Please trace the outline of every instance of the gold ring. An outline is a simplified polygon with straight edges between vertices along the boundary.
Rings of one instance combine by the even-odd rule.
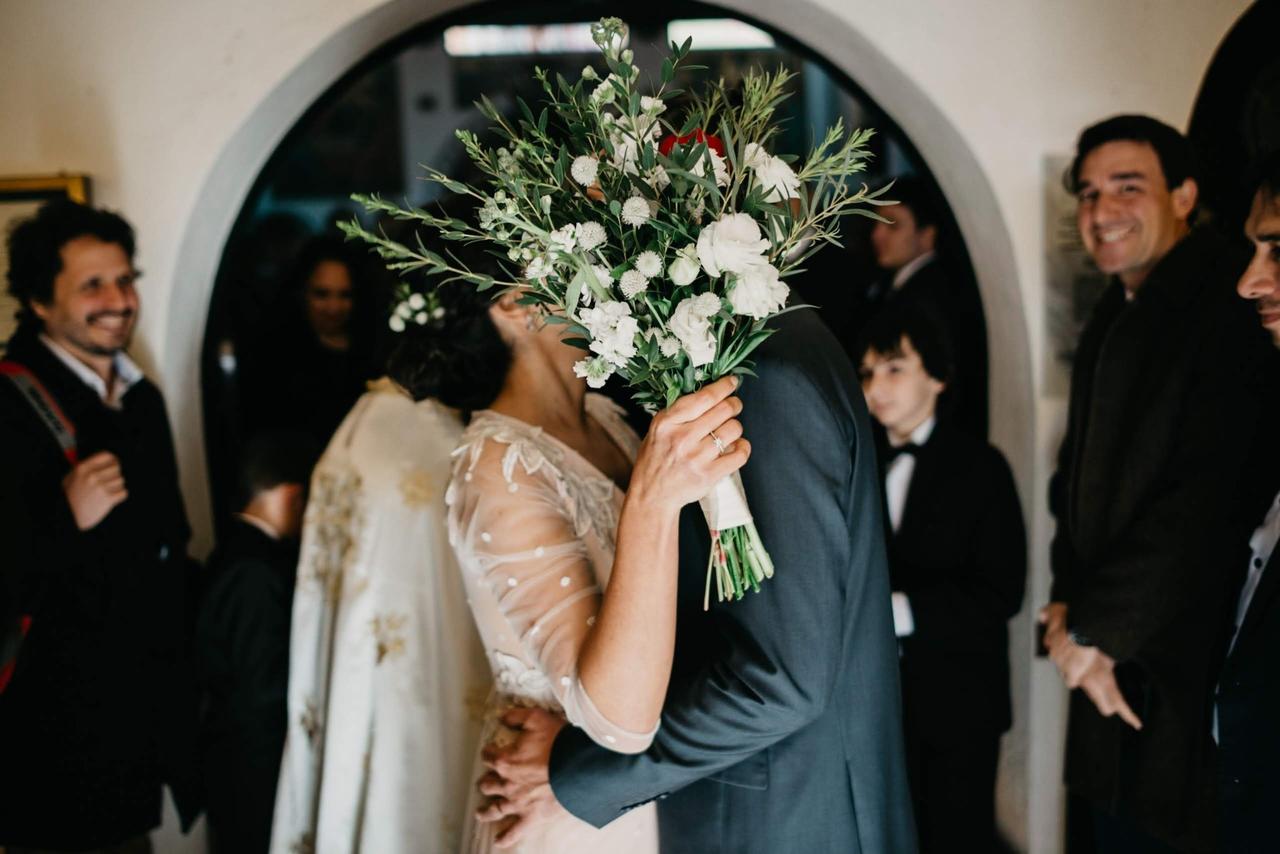
[[[710,433],[710,437],[715,445],[719,455],[723,455],[727,452],[727,448],[721,439],[716,434],[713,429]]]

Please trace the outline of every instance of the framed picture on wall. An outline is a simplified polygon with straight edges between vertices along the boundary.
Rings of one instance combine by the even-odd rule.
[[[0,268],[6,275],[0,287],[0,342],[7,341],[16,326],[17,303],[9,295],[7,289],[7,236],[15,221],[32,215],[41,204],[52,199],[65,198],[87,204],[90,200],[90,181],[86,175],[59,174],[55,175],[8,177],[0,176],[0,230],[5,238],[0,243]]]

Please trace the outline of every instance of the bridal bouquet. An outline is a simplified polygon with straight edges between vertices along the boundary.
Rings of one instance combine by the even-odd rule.
[[[866,167],[869,129],[846,134],[838,121],[798,166],[796,157],[769,153],[778,127],[771,121],[792,74],[749,72],[732,96],[722,82],[686,98],[681,115],[667,105],[686,93],[671,87],[678,69],[700,69],[686,63],[691,44],[672,45],[657,86],[642,94],[625,23],[606,17],[591,27],[606,69],[588,65],[576,81],[535,71],[547,99],[538,112],[517,98],[521,118],[510,120],[486,97],[478,105],[500,139],[500,147],[488,148],[469,130],[456,133],[470,159],[486,177],[482,186],[470,186],[427,167],[427,179],[474,200],[479,220],[470,222],[365,196],[354,196],[368,211],[427,225],[446,240],[483,243],[502,259],[507,281],[473,272],[455,259],[429,250],[420,238],[413,247],[370,232],[354,220],[341,226],[348,237],[366,241],[400,274],[419,272],[500,294],[518,288],[525,302],[543,305],[547,322],[567,325],[565,341],[586,351],[574,370],[596,389],[615,373],[628,383],[637,401],[651,412],[727,374],[751,375],[750,355],[771,333],[766,321],[783,311],[790,291],[784,279],[801,271],[803,262],[825,243],[838,243],[838,219],[847,214],[873,215],[880,192],[852,186],[849,179]],[[739,599],[774,573],[772,563],[757,531],[736,473],[700,502],[713,536],[704,605],[714,576],[718,600]],[[430,287],[420,278],[403,280],[391,328],[429,321]]]

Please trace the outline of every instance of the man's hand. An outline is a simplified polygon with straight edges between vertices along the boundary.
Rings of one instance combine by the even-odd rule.
[[[497,847],[508,848],[518,844],[531,827],[567,813],[556,800],[549,783],[548,766],[552,746],[559,731],[566,723],[563,718],[541,709],[513,708],[502,717],[503,724],[517,732],[516,741],[508,747],[486,746],[482,752],[482,759],[490,771],[479,780],[479,790],[491,800],[476,813],[481,822],[504,822],[504,828],[495,840]]]
[[[83,531],[89,530],[97,525],[118,505],[128,497],[124,479],[118,459],[111,452],[102,451],[77,464],[63,479],[63,489],[78,528]]]
[[[1062,603],[1052,603],[1041,610],[1038,620],[1046,627],[1044,642],[1051,658],[1069,689],[1082,689],[1104,717],[1118,716],[1137,731],[1142,729],[1142,722],[1124,699],[1114,675],[1115,661],[1096,647],[1077,644],[1070,636],[1066,628],[1067,606]]]

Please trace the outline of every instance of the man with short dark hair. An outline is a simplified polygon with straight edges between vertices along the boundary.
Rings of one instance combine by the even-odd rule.
[[[189,806],[194,706],[185,668],[186,547],[189,531],[179,490],[173,445],[162,396],[125,353],[139,312],[133,230],[119,215],[69,202],[54,202],[16,226],[8,239],[9,291],[22,305],[19,327],[7,345],[0,384],[0,445],[5,477],[24,498],[25,514],[0,517],[1,569],[18,593],[17,611],[30,623],[9,683],[0,697],[0,841],[11,853],[33,849],[147,851],[149,831],[161,822],[162,782],[173,787],[180,809]]]
[[[1229,611],[1230,628],[1225,661],[1216,683],[1214,732],[1221,754],[1221,836],[1224,852],[1262,852],[1274,849],[1277,836],[1275,809],[1280,800],[1280,682],[1276,677],[1280,656],[1280,549],[1280,495],[1274,492],[1279,485],[1273,468],[1270,472],[1271,503],[1265,513],[1248,520],[1250,525],[1262,518],[1247,540],[1247,553],[1232,553],[1233,568],[1243,566],[1246,570],[1239,592]],[[1255,249],[1253,259],[1238,283],[1238,293],[1255,304],[1258,319],[1275,346],[1263,354],[1274,383],[1280,346],[1280,153],[1275,153],[1264,164],[1244,231]],[[1275,433],[1265,436],[1267,455],[1275,460]],[[1268,391],[1275,405],[1275,384]]]
[[[866,329],[859,373],[869,410],[885,431],[882,453],[888,528],[888,551],[895,631],[899,639],[906,755],[921,852],[992,851],[996,847],[995,789],[1000,740],[1012,721],[1007,622],[1021,607],[1026,575],[1026,539],[1020,504],[1009,467],[999,452],[955,423],[944,394],[953,370],[946,330],[928,311],[907,304],[883,311]]]
[[[1050,489],[1050,506],[1058,524],[1050,555],[1054,578],[1050,604],[1040,611],[1048,650],[1071,695],[1064,776],[1071,794],[1089,806],[1101,852],[1214,851],[1215,780],[1207,706],[1219,614],[1229,592],[1218,559],[1239,533],[1232,502],[1240,493],[1259,412],[1249,370],[1260,337],[1234,287],[1244,260],[1226,240],[1207,229],[1190,228],[1198,194],[1189,145],[1178,131],[1146,116],[1116,116],[1082,132],[1068,181],[1078,200],[1078,226],[1086,249],[1102,271],[1114,277],[1082,333],[1073,370],[1067,429]]]
[[[207,584],[196,629],[196,645],[206,702],[202,726],[203,765],[211,847],[217,854],[250,854],[268,851],[280,761],[285,741],[291,609],[306,488],[317,453],[307,436],[278,432],[257,437],[247,445],[242,463],[240,512],[230,521],[207,565]]]
[[[942,246],[943,204],[935,189],[919,177],[910,176],[897,179],[887,194],[897,202],[878,210],[887,221],[876,222],[870,237],[877,264],[885,271],[887,278],[872,285],[867,294],[867,308],[862,326],[891,306],[907,304],[923,306],[939,319],[953,344],[956,373],[951,390],[956,420],[977,437],[985,438],[987,431],[987,346],[985,322],[981,302],[974,283],[948,269],[949,260]],[[855,362],[862,356],[860,352],[850,352]]]

